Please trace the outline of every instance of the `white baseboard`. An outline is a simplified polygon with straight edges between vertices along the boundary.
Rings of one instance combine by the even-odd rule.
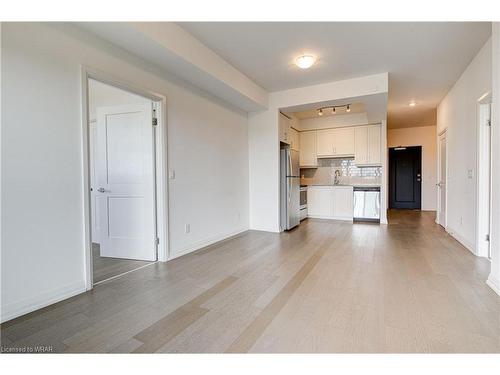
[[[86,291],[85,280],[81,281],[42,293],[36,296],[7,304],[1,308],[1,313],[0,322],[3,323],[18,317],[69,298],[84,292]]]
[[[476,255],[475,246],[471,243],[468,241],[454,230],[448,226],[448,227],[445,228],[446,232],[448,233],[466,248],[473,254]]]
[[[250,225],[249,228],[249,230],[259,231],[275,233],[280,233],[280,231],[281,231],[279,227],[277,229],[275,228],[266,227],[262,226],[254,226]]]
[[[169,261],[182,256],[201,249],[203,248],[228,239],[238,235],[249,230],[248,228],[243,228],[226,234],[220,235],[203,240],[190,245],[186,247],[180,249],[171,254],[170,255],[167,261]]]
[[[315,219],[329,220],[338,221],[342,221],[353,222],[353,218],[351,217],[335,217],[316,215],[308,215],[308,218]]]
[[[496,279],[490,274],[486,282],[486,283],[496,294],[500,296],[500,281],[497,279]]]

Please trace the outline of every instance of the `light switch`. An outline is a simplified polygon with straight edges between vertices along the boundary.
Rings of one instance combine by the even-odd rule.
[[[169,173],[169,177],[171,180],[175,179],[175,170],[170,170]]]

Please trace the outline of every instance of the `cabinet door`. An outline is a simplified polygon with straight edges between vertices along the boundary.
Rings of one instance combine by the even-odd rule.
[[[368,128],[363,126],[364,127],[355,127],[355,165],[361,165],[367,163],[368,159]]]
[[[290,144],[290,129],[291,129],[290,125],[290,121],[287,117],[280,113],[279,116],[279,125],[280,141],[285,143]]]
[[[368,163],[375,165],[381,165],[381,129],[380,125],[367,126],[368,134],[367,138],[368,140]]]
[[[290,128],[290,147],[295,150],[299,151],[300,150],[299,145],[299,132],[296,130],[292,128]]]
[[[301,167],[313,167],[317,166],[316,141],[316,131],[309,131],[305,132],[299,132],[299,139],[300,147],[299,158],[300,162],[299,163]]]
[[[353,220],[353,188],[349,186],[350,187],[333,187],[333,216],[335,219],[348,220]]]
[[[309,186],[307,194],[308,206],[308,216],[314,217],[325,218],[333,218],[333,196],[332,192],[333,188],[329,186]]]
[[[317,157],[329,157],[334,156],[335,152],[334,151],[334,142],[335,130],[331,129],[324,130],[319,130],[315,133],[317,133]]]
[[[354,155],[355,151],[354,142],[354,138],[355,136],[353,128],[342,128],[338,129],[334,129],[333,134],[333,151],[335,156],[347,156]]]

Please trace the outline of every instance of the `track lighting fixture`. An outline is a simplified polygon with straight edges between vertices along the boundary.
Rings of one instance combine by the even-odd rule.
[[[327,109],[331,109],[332,113],[332,115],[335,115],[336,113],[336,109],[339,108],[345,108],[345,112],[350,112],[351,110],[350,105],[352,104],[345,104],[347,105],[330,106],[318,108],[317,111],[318,116],[322,116],[323,114],[323,110]]]

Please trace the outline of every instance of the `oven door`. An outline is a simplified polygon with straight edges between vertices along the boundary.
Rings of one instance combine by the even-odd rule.
[[[307,207],[307,188],[301,188],[300,191],[300,207],[303,208]]]

